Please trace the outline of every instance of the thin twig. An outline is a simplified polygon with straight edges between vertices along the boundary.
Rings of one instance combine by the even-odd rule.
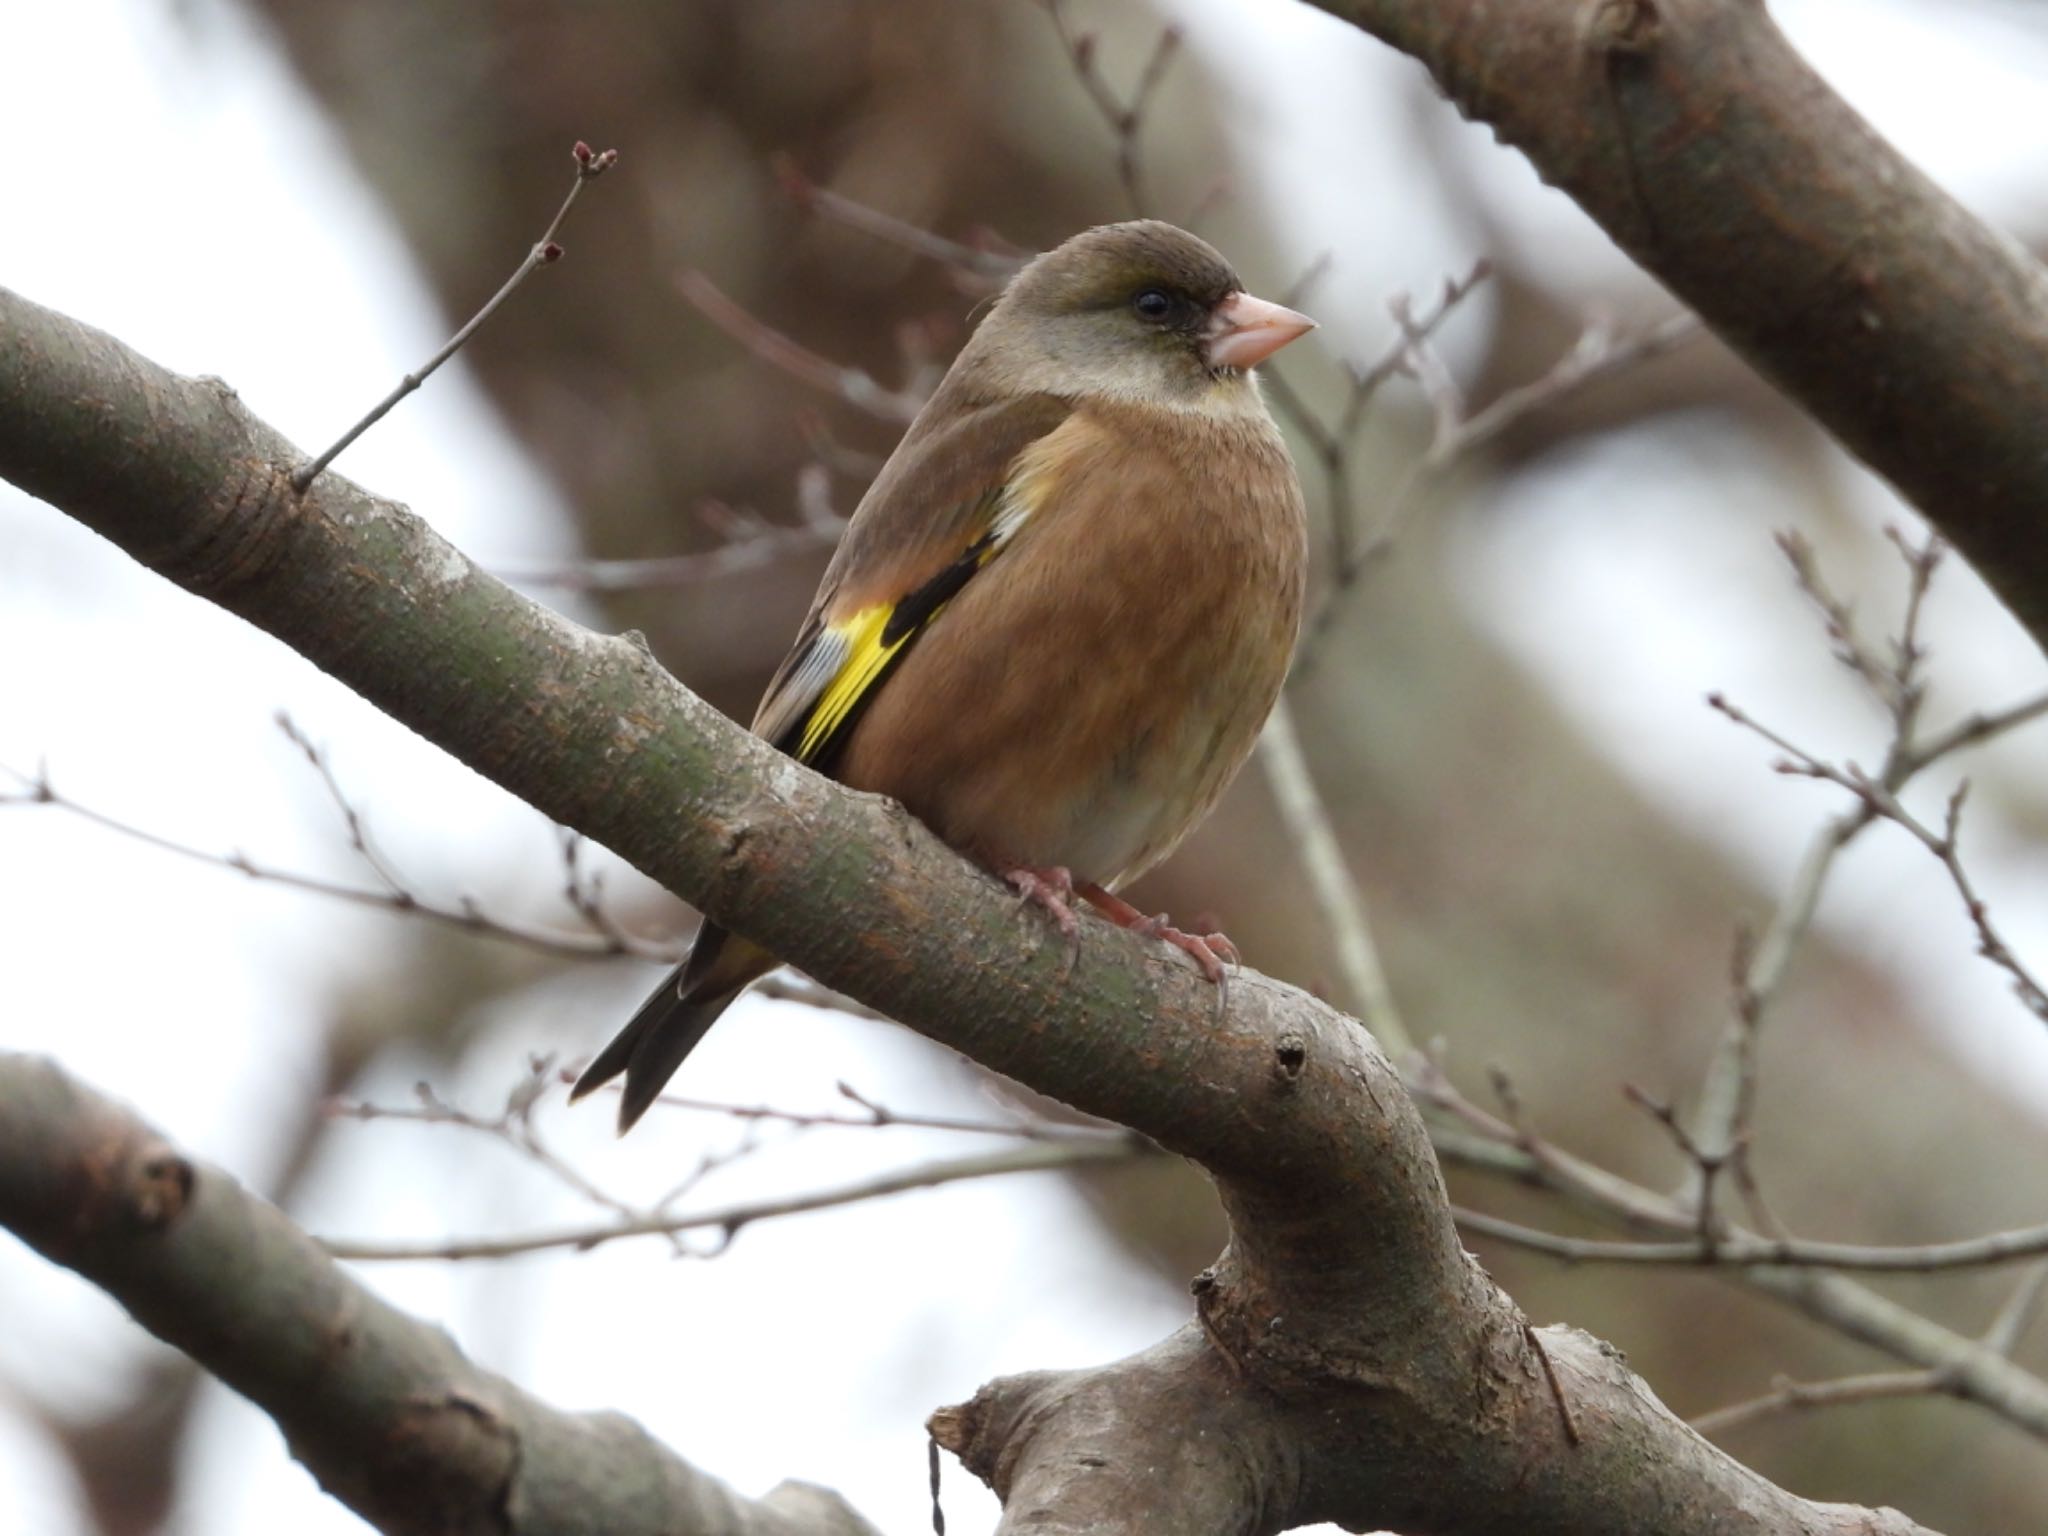
[[[614,919],[604,901],[604,875],[601,869],[584,869],[582,855],[587,843],[583,835],[569,828],[556,827],[563,865],[563,898],[566,904],[581,917],[588,928],[601,939],[624,948],[629,937]]]
[[[1267,720],[1258,750],[1292,847],[1296,851],[1312,895],[1329,928],[1343,989],[1342,1005],[1358,1016],[1396,1062],[1411,1054],[1415,1046],[1401,1018],[1379,958],[1361,892],[1345,860],[1342,847],[1305,757],[1288,699],[1283,694]]]
[[[1525,1340],[1537,1357],[1559,1415],[1567,1443],[1575,1447],[1582,1443],[1582,1436],[1568,1399],[1562,1388],[1553,1359],[1535,1327],[1525,1319],[1521,1325]]]
[[[1721,1176],[1728,1166],[1735,1141],[1728,1147],[1708,1148],[1696,1140],[1681,1120],[1674,1106],[1653,1096],[1633,1083],[1623,1084],[1625,1096],[1657,1121],[1695,1171],[1695,1192],[1693,1199],[1697,1244],[1703,1255],[1712,1259],[1724,1227],[1715,1204],[1715,1195]]]
[[[416,1104],[404,1108],[374,1105],[359,1101],[335,1100],[326,1107],[330,1118],[363,1121],[398,1121],[453,1126],[483,1134],[514,1149],[584,1199],[614,1212],[623,1219],[639,1215],[637,1209],[602,1190],[547,1145],[534,1124],[532,1111],[556,1076],[552,1056],[529,1057],[527,1073],[507,1092],[505,1105],[495,1117],[474,1115],[440,1098],[424,1080],[415,1085]]]
[[[2012,1357],[2037,1314],[2044,1296],[2048,1294],[2048,1264],[2040,1264],[2029,1270],[2015,1287],[1982,1337],[1985,1347],[2007,1358]]]
[[[1430,444],[1391,497],[1381,529],[1360,557],[1368,562],[1391,547],[1406,523],[1423,487],[1492,443],[1513,426],[1589,386],[1664,353],[1705,332],[1696,316],[1678,312],[1634,335],[1620,335],[1599,316],[1588,323],[1572,347],[1541,377],[1506,390],[1478,411],[1467,413],[1463,393],[1417,321],[1397,311],[1397,318],[1410,336],[1407,365],[1421,384],[1433,408],[1434,425]]]
[[[1805,1384],[1781,1377],[1772,1392],[1704,1414],[1692,1420],[1692,1427],[1703,1435],[1713,1436],[1781,1412],[1928,1395],[1949,1390],[1947,1373],[1937,1370],[1912,1370],[1865,1374]]]
[[[2001,710],[1969,715],[1947,730],[1916,745],[1906,755],[1909,771],[1914,772],[1952,753],[1981,744],[2048,715],[2048,693],[2044,693]]]
[[[755,536],[700,552],[634,559],[582,560],[521,565],[516,563],[493,565],[492,573],[511,585],[593,593],[611,593],[641,590],[671,590],[713,583],[739,573],[771,566],[789,557],[834,548],[843,530],[843,523],[830,526],[806,522],[793,525],[767,525]]]
[[[862,369],[832,362],[764,322],[727,295],[703,272],[686,268],[674,280],[686,301],[755,355],[790,376],[838,398],[882,420],[906,426],[924,404],[924,396],[914,391],[889,390]]]
[[[1459,1091],[1439,1062],[1426,1053],[1412,1059],[1403,1080],[1417,1102],[1454,1116],[1480,1137],[1480,1146],[1458,1147],[1455,1137],[1438,1135],[1436,1143],[1446,1156],[1455,1156],[1468,1164],[1552,1188],[1599,1214],[1638,1227],[1654,1230],[1682,1229],[1688,1223],[1673,1221],[1674,1204],[1574,1155],[1536,1133],[1526,1122],[1511,1123],[1487,1112]],[[1506,1080],[1496,1076],[1497,1088]],[[1499,1151],[1486,1151],[1489,1143]]]
[[[1152,212],[1140,142],[1153,99],[1181,47],[1182,34],[1178,26],[1163,26],[1128,98],[1119,96],[1102,75],[1096,57],[1098,40],[1095,34],[1072,29],[1062,0],[1041,0],[1079,83],[1114,136],[1116,172],[1134,217],[1146,217]]]
[[[1815,832],[1761,936],[1739,946],[1728,1021],[1708,1068],[1692,1123],[1692,1134],[1702,1144],[1730,1154],[1743,1137],[1754,1098],[1759,1034],[1764,1018],[1775,1001],[1803,939],[1811,928],[1826,881],[1837,856],[1875,817],[1862,808],[1831,819]]]
[[[1331,591],[1309,627],[1311,645],[1333,611],[1335,596],[1354,581],[1365,563],[1359,555],[1356,510],[1349,469],[1357,438],[1372,400],[1389,380],[1405,371],[1413,337],[1429,338],[1492,273],[1490,262],[1476,261],[1463,275],[1446,275],[1432,303],[1418,313],[1403,295],[1389,303],[1409,318],[1406,326],[1398,325],[1395,337],[1370,364],[1351,365],[1349,388],[1333,422],[1324,420],[1274,364],[1261,369],[1262,385],[1276,409],[1306,441],[1320,468],[1334,568]],[[1320,256],[1296,281],[1290,293],[1304,289],[1330,269],[1329,259]]]
[[[1755,719],[1716,692],[1708,697],[1709,704],[1728,718],[1761,737],[1785,755],[1774,766],[1780,773],[1826,781],[1850,792],[1878,816],[1903,828],[1933,854],[1950,878],[1978,935],[1978,953],[2008,974],[2017,998],[2037,1017],[2048,1023],[2048,993],[1991,921],[1989,909],[1962,861],[1959,846],[1961,813],[1970,783],[1961,781],[1948,799],[1941,831],[1929,827],[1903,805],[1889,786],[1851,763],[1839,766],[1817,757]]]
[[[585,1251],[618,1240],[649,1235],[676,1236],[693,1231],[714,1231],[727,1243],[743,1228],[756,1222],[843,1206],[906,1192],[984,1178],[1129,1161],[1147,1155],[1146,1144],[1130,1138],[1087,1137],[1057,1142],[1040,1142],[986,1154],[927,1163],[809,1194],[738,1203],[688,1215],[658,1214],[610,1223],[596,1223],[490,1238],[419,1242],[322,1240],[324,1248],[335,1258],[378,1262],[397,1261],[495,1259],[553,1250]]]
[[[1085,1136],[1127,1141],[1132,1134],[1120,1128],[1057,1124],[1023,1119],[995,1121],[900,1112],[874,1101],[844,1082],[836,1084],[838,1093],[862,1111],[856,1114],[788,1110],[762,1105],[745,1105],[664,1094],[654,1104],[666,1108],[712,1114],[738,1120],[768,1121],[803,1128],[823,1127],[857,1129],[901,1127],[1037,1141],[1066,1141]],[[562,1083],[572,1084],[579,1074],[565,1070],[560,1075]]]
[[[878,238],[898,248],[935,261],[983,291],[992,291],[1022,268],[1024,257],[952,240],[815,183],[786,155],[778,155],[770,162],[779,186],[798,206]]]
[[[1890,670],[1873,646],[1861,637],[1852,606],[1833,591],[1822,574],[1812,542],[1797,530],[1780,530],[1774,539],[1792,571],[1796,585],[1821,617],[1833,656],[1889,707],[1894,687]]]
[[[325,750],[300,731],[288,713],[280,709],[273,719],[285,736],[302,754],[319,778],[342,818],[351,847],[394,896],[407,896],[408,885],[372,843],[365,815],[354,805],[340,785]]]
[[[1661,1242],[1575,1238],[1460,1207],[1453,1210],[1460,1227],[1568,1263],[1632,1264],[1689,1268],[1747,1267],[1814,1268],[1883,1273],[1931,1273],[1984,1268],[2048,1255],[2048,1225],[2012,1229],[1967,1239],[1919,1245],[1885,1246],[1719,1234],[1705,1244],[1695,1236],[1682,1241]]]
[[[1952,1380],[1952,1393],[2040,1437],[2048,1438],[2048,1417],[2041,1405],[2048,1392],[2036,1376],[1979,1343],[1870,1291],[1846,1276],[1797,1267],[1760,1266],[1722,1271],[1836,1329],[1927,1368],[1941,1368]],[[1470,1129],[1433,1125],[1432,1141],[1445,1163],[1555,1191],[1602,1220],[1686,1235],[1683,1249],[1697,1264],[1696,1213],[1680,1200],[1653,1192],[1541,1141],[1524,1151],[1513,1128],[1464,1101],[1431,1058],[1422,1058],[1410,1086],[1420,1101],[1441,1107],[1447,1098]],[[1480,1216],[1473,1230],[1498,1219]],[[1746,1240],[1752,1234],[1736,1231],[1730,1235]],[[1508,1241],[1520,1234],[1502,1231]]]
[[[1798,1383],[1780,1376],[1770,1393],[1703,1415],[1693,1421],[1693,1427],[1705,1434],[1717,1434],[1762,1417],[1788,1410],[1832,1406],[1885,1399],[1958,1392],[1958,1378],[1955,1370],[1935,1368],[1912,1371],[1871,1373],[1815,1383]],[[1986,1349],[2009,1359],[2042,1298],[2048,1275],[2048,1263],[2029,1269],[1980,1340]]]
[[[294,490],[303,493],[318,475],[341,453],[451,358],[535,271],[558,261],[564,253],[555,238],[584,186],[618,163],[618,150],[593,151],[588,144],[578,140],[571,153],[577,168],[572,185],[549,225],[505,283],[417,372],[406,374],[397,386],[327,449],[293,471],[289,480]]]
[[[265,865],[240,850],[222,853],[186,843],[81,803],[55,788],[45,770],[32,776],[0,764],[0,771],[22,783],[23,793],[0,793],[0,805],[48,806],[152,848],[243,875],[248,878],[351,904],[423,919],[549,954],[581,959],[627,955],[672,964],[677,957],[673,947],[619,933],[604,936],[518,923],[486,913],[474,897],[462,896],[449,904],[408,889],[370,889]]]

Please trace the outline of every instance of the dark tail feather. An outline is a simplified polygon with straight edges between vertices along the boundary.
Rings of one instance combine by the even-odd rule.
[[[619,1117],[621,1135],[634,1125],[722,1013],[748,985],[778,963],[769,953],[707,922],[686,961],[668,976],[579,1078],[570,1095],[572,1102],[624,1073],[625,1079]]]

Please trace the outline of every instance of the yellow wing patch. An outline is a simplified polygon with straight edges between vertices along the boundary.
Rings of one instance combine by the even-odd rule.
[[[885,644],[882,636],[896,605],[884,602],[864,608],[826,631],[844,651],[844,658],[834,676],[825,687],[807,719],[798,744],[797,757],[807,763],[814,758],[885,669],[892,657],[914,637],[914,629]]]
[[[893,661],[939,615],[970,578],[996,557],[1025,525],[1050,485],[1041,444],[1020,454],[1006,482],[979,500],[974,523],[982,530],[951,564],[936,572],[918,588],[894,600],[870,604],[818,632],[780,689],[766,717],[801,718],[793,755],[810,764],[831,752],[861,705],[887,673]],[[767,728],[770,739],[786,742],[780,722]]]

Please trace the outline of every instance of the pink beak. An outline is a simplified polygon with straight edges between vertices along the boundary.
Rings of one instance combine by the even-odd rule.
[[[1210,368],[1251,368],[1316,326],[1315,322],[1304,314],[1239,291],[1226,299],[1214,310],[1205,345],[1205,355]]]

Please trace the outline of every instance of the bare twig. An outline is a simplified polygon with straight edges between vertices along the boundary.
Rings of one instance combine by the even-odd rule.
[[[1715,1206],[1715,1194],[1721,1177],[1741,1140],[1735,1139],[1727,1146],[1706,1147],[1694,1138],[1671,1104],[1653,1096],[1633,1083],[1623,1084],[1625,1096],[1659,1124],[1695,1171],[1695,1192],[1693,1200],[1697,1244],[1704,1258],[1712,1260],[1724,1227]]]
[[[904,250],[939,263],[980,291],[993,291],[1024,265],[1022,256],[952,240],[814,183],[788,155],[777,155],[771,163],[779,185],[787,196],[801,207],[868,234]]]
[[[1917,1370],[1871,1373],[1815,1383],[1800,1383],[1781,1376],[1767,1394],[1706,1414],[1693,1421],[1694,1427],[1706,1435],[1719,1433],[1779,1412],[1903,1397],[1957,1393],[1957,1373],[1948,1367]],[[1981,1339],[1985,1348],[2009,1358],[2039,1304],[2048,1278],[2048,1263],[2028,1270]]]
[[[1915,745],[1901,756],[1907,772],[1914,773],[1949,754],[1981,744],[2048,715],[2048,692],[2000,710],[1969,715],[1947,730]]]
[[[527,1073],[511,1086],[502,1109],[494,1116],[475,1115],[441,1099],[426,1081],[415,1085],[416,1104],[406,1107],[379,1106],[359,1101],[337,1099],[327,1106],[330,1118],[363,1121],[400,1121],[453,1126],[481,1134],[506,1144],[584,1199],[626,1219],[640,1215],[638,1209],[608,1194],[547,1145],[534,1123],[533,1111],[557,1076],[552,1056],[530,1056]]]
[[[634,559],[578,560],[540,564],[498,564],[492,568],[495,575],[514,585],[572,591],[606,593],[639,590],[670,590],[709,584],[744,571],[765,568],[788,557],[833,548],[843,531],[843,523],[807,520],[793,525],[763,524],[755,534],[700,552]]]
[[[652,1214],[609,1223],[596,1223],[493,1238],[410,1243],[325,1240],[323,1245],[332,1257],[364,1261],[496,1259],[552,1250],[584,1251],[620,1239],[654,1235],[676,1237],[695,1230],[718,1233],[721,1250],[742,1228],[760,1221],[858,1203],[900,1193],[990,1177],[1127,1161],[1147,1155],[1148,1144],[1135,1138],[1081,1137],[1055,1142],[1039,1142],[1000,1151],[924,1164],[809,1194],[738,1203],[693,1214]]]
[[[588,928],[606,942],[624,949],[630,937],[619,926],[604,903],[604,879],[602,870],[586,869],[581,861],[586,840],[574,830],[557,826],[556,830],[563,864],[563,898],[566,904],[582,918]]]
[[[1260,373],[1273,404],[1307,442],[1321,469],[1334,565],[1333,590],[1311,628],[1318,632],[1331,611],[1334,594],[1353,583],[1365,563],[1359,553],[1355,503],[1349,472],[1350,457],[1370,403],[1385,382],[1405,371],[1414,338],[1432,336],[1466,298],[1491,276],[1492,266],[1482,259],[1461,275],[1446,276],[1432,304],[1418,314],[1404,295],[1396,295],[1389,308],[1408,317],[1392,341],[1372,363],[1350,367],[1350,386],[1335,421],[1325,422],[1277,368],[1270,365]],[[1297,290],[1316,280],[1328,266],[1320,258],[1295,283]]]
[[[1973,1238],[1919,1245],[1885,1246],[1759,1237],[1722,1231],[1706,1242],[1695,1236],[1673,1242],[1615,1241],[1564,1236],[1461,1207],[1455,1213],[1462,1228],[1569,1263],[1632,1264],[1688,1268],[1747,1267],[1817,1268],[1880,1273],[1931,1273],[1979,1269],[2048,1255],[2048,1225],[2012,1229]]]
[[[1105,80],[1096,58],[1098,37],[1092,33],[1076,31],[1070,24],[1064,0],[1041,0],[1081,86],[1115,137],[1115,167],[1133,216],[1145,217],[1153,210],[1139,143],[1150,106],[1182,43],[1182,34],[1176,25],[1162,28],[1129,96],[1120,96]]]
[[[1890,640],[1886,656],[1859,636],[1851,605],[1836,595],[1824,581],[1812,543],[1796,531],[1783,531],[1776,537],[1800,588],[1821,614],[1834,655],[1864,683],[1892,717],[1894,752],[1903,752],[1911,748],[1926,690],[1920,674],[1926,653],[1919,634],[1926,593],[1946,551],[1936,535],[1916,546],[1894,526],[1886,526],[1885,535],[1893,543],[1908,571],[1908,589],[1900,631]]]
[[[1691,1131],[1699,1143],[1731,1156],[1746,1142],[1749,1118],[1754,1101],[1760,1028],[1791,967],[1792,960],[1811,925],[1836,856],[1874,817],[1861,808],[1826,822],[1809,841],[1792,878],[1760,937],[1738,940],[1731,986],[1730,1016],[1705,1077]],[[1736,1172],[1750,1190],[1754,1188],[1745,1152]]]
[[[1851,763],[1838,765],[1823,760],[1756,720],[1717,692],[1707,697],[1710,705],[1736,723],[1758,735],[1785,755],[1773,766],[1781,773],[1825,781],[1851,792],[1870,812],[1903,828],[1933,854],[1948,875],[1978,936],[1978,953],[2008,974],[2017,998],[2039,1018],[2048,1022],[2048,993],[1991,922],[1988,907],[1962,861],[1959,848],[1960,819],[1969,781],[1961,780],[1947,801],[1942,830],[1936,831],[1906,809],[1890,786]]]
[[[1776,534],[1776,542],[1791,568],[1797,586],[1821,616],[1832,654],[1878,697],[1888,702],[1892,692],[1892,679],[1876,648],[1861,637],[1852,606],[1833,591],[1820,570],[1812,542],[1799,532],[1787,529]]]
[[[1676,1225],[1672,1202],[1580,1158],[1536,1133],[1526,1122],[1516,1101],[1509,1120],[1494,1116],[1464,1096],[1432,1056],[1412,1058],[1403,1082],[1418,1102],[1455,1117],[1478,1136],[1472,1143],[1433,1129],[1433,1142],[1444,1154],[1472,1166],[1554,1189],[1602,1216],[1650,1230],[1670,1230]],[[1496,1090],[1506,1087],[1506,1077],[1495,1073]]]
[[[1505,391],[1481,410],[1459,422],[1448,436],[1433,442],[1424,467],[1433,471],[1453,460],[1487,446],[1512,425],[1583,388],[1666,353],[1704,333],[1698,317],[1684,312],[1671,315],[1635,335],[1619,334],[1602,318],[1590,322],[1574,345],[1550,371],[1538,379]]]
[[[1344,990],[1342,1005],[1357,1014],[1396,1062],[1413,1053],[1414,1043],[1403,1023],[1379,959],[1362,894],[1345,861],[1342,847],[1309,767],[1286,696],[1281,697],[1268,719],[1259,743],[1259,754],[1284,823],[1316,902],[1328,925]]]
[[[1720,1270],[1835,1330],[1877,1346],[1905,1361],[1949,1374],[1954,1395],[1989,1410],[2037,1437],[2048,1439],[2048,1385],[1998,1352],[1873,1292],[1845,1276],[1794,1265]],[[1669,1263],[1698,1265],[1694,1212],[1687,1203],[1654,1192],[1586,1163],[1547,1143],[1527,1152],[1514,1145],[1514,1131],[1458,1098],[1447,1083],[1439,1087],[1462,1105],[1472,1130],[1435,1126],[1432,1141],[1446,1163],[1558,1191],[1598,1218],[1685,1235],[1685,1242],[1670,1244]],[[1459,1215],[1467,1230],[1513,1242],[1530,1230],[1478,1212]],[[1557,1234],[1539,1233],[1537,1246],[1566,1262],[1600,1257],[1559,1250]]]
[[[339,784],[325,750],[301,732],[288,713],[280,709],[274,717],[275,722],[286,737],[303,755],[318,777],[342,818],[350,845],[394,897],[407,895],[408,885],[371,842],[366,817],[352,802]]]
[[[1703,333],[1698,317],[1679,312],[1634,335],[1617,333],[1608,319],[1596,316],[1587,323],[1574,345],[1541,377],[1505,391],[1476,412],[1467,412],[1464,396],[1419,321],[1397,309],[1396,317],[1409,341],[1405,365],[1421,385],[1434,410],[1432,442],[1391,497],[1380,531],[1359,557],[1368,562],[1389,548],[1406,522],[1423,487],[1495,441],[1511,427],[1587,387],[1669,351]]]
[[[912,390],[889,390],[862,369],[831,362],[758,318],[727,295],[702,271],[687,269],[677,274],[675,281],[683,297],[710,320],[755,355],[785,373],[878,418],[901,426],[910,423],[924,402],[924,395]]]
[[[1037,1141],[1063,1141],[1081,1137],[1129,1139],[1130,1133],[1115,1127],[1062,1124],[1033,1120],[984,1120],[900,1112],[875,1101],[843,1081],[836,1085],[841,1096],[857,1107],[860,1113],[837,1113],[787,1110],[763,1105],[745,1105],[664,1094],[654,1101],[660,1107],[718,1115],[737,1120],[769,1121],[801,1128],[825,1127],[859,1129],[894,1127],[913,1128]],[[565,1069],[559,1074],[561,1083],[572,1084],[580,1074]]]
[[[1999,1354],[2011,1358],[2039,1311],[2044,1295],[2048,1295],[2048,1264],[2040,1264],[2029,1270],[2015,1287],[1982,1337],[1985,1346]]]
[[[426,1083],[417,1085],[414,1105],[386,1106],[357,1101],[335,1101],[328,1110],[336,1118],[453,1126],[505,1144],[586,1200],[610,1212],[613,1220],[563,1233],[427,1245],[329,1245],[336,1256],[398,1258],[497,1258],[554,1247],[584,1248],[622,1236],[666,1236],[678,1257],[714,1257],[751,1220],[846,1203],[873,1195],[999,1173],[1124,1158],[1155,1149],[1145,1139],[1120,1128],[987,1121],[898,1113],[841,1082],[837,1088],[859,1114],[802,1112],[663,1096],[668,1106],[720,1114],[743,1124],[747,1132],[735,1146],[709,1150],[661,1197],[648,1206],[633,1205],[602,1190],[548,1145],[534,1121],[534,1110],[553,1087],[573,1082],[578,1074],[556,1068],[553,1057],[536,1056],[495,1115],[474,1114],[440,1099]],[[759,1130],[774,1124],[798,1134],[823,1128],[864,1129],[903,1127],[1001,1137],[1032,1149],[1016,1160],[999,1153],[886,1176],[824,1196],[721,1209],[708,1215],[678,1215],[674,1207],[713,1174],[760,1150]],[[683,1234],[707,1228],[716,1231],[715,1245],[707,1250],[687,1247]]]
[[[571,152],[577,168],[572,185],[549,225],[505,283],[418,371],[409,374],[383,399],[319,455],[295,469],[289,479],[294,490],[303,493],[318,475],[341,453],[452,357],[537,269],[558,262],[564,251],[555,238],[584,186],[618,163],[618,150],[593,151],[589,145],[579,140]]]
[[[1877,783],[1893,799],[1917,774],[1950,753],[1990,739],[2048,713],[2048,695],[1995,713],[1975,715],[1923,743],[1916,739],[1927,689],[1921,673],[1926,653],[1919,634],[1925,596],[1945,551],[1937,538],[1916,546],[1891,527],[1886,530],[1907,568],[1908,590],[1900,630],[1883,652],[1861,638],[1850,606],[1827,585],[1810,542],[1793,531],[1777,536],[1798,585],[1821,615],[1833,655],[1877,698],[1892,719],[1892,735]],[[1744,948],[1733,983],[1734,1006],[1703,1086],[1692,1128],[1702,1144],[1727,1151],[1758,1224],[1770,1224],[1747,1157],[1747,1118],[1753,1099],[1758,1029],[1812,923],[1824,885],[1837,854],[1884,814],[1875,800],[1861,794],[1855,807],[1829,819],[1814,835],[1761,940]],[[1773,743],[1797,757],[1790,744],[1772,736]]]
[[[580,959],[625,955],[672,963],[677,955],[672,946],[642,940],[619,931],[601,935],[523,924],[486,913],[474,897],[462,896],[449,904],[405,888],[370,889],[266,865],[239,850],[223,853],[188,844],[81,803],[55,788],[45,768],[32,776],[0,764],[0,770],[23,785],[21,793],[0,793],[0,805],[48,806],[158,850],[235,872],[248,878],[351,904],[419,918],[546,953]]]
[[[1937,1369],[1870,1373],[1820,1382],[1802,1383],[1781,1376],[1771,1392],[1704,1414],[1692,1421],[1694,1429],[1711,1437],[1785,1411],[1928,1395],[1948,1390],[1945,1374]]]

